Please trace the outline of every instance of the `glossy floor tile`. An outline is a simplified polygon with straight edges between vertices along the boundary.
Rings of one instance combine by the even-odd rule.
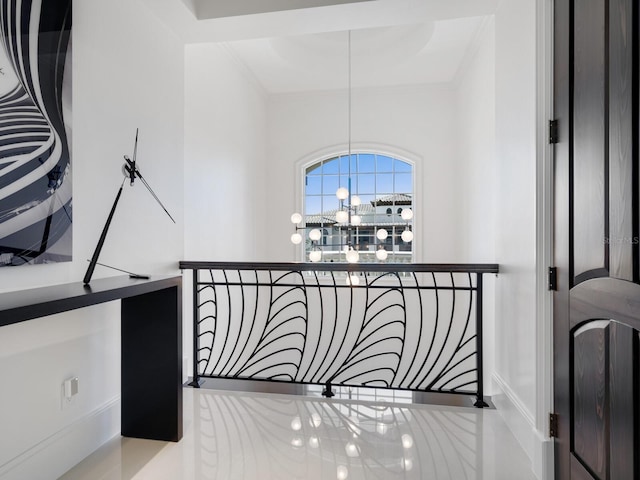
[[[496,410],[436,405],[418,405],[268,394],[227,392],[186,388],[184,438],[179,444],[116,437],[61,478],[65,480],[91,479],[96,480],[162,480],[195,479],[201,480],[349,479],[433,479],[442,480],[503,479],[534,480],[529,459],[509,431]]]

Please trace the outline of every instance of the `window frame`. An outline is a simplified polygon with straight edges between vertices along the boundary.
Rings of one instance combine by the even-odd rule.
[[[422,257],[421,253],[423,243],[421,225],[422,208],[416,208],[422,204],[422,173],[420,167],[421,163],[418,156],[398,149],[386,147],[380,148],[364,147],[360,148],[356,146],[351,149],[351,155],[360,154],[371,154],[385,156],[404,162],[410,165],[412,169],[412,208],[414,212],[414,217],[412,221],[412,230],[415,235],[412,244],[410,263],[419,263]],[[306,190],[305,180],[306,176],[306,170],[310,167],[324,161],[349,155],[349,151],[329,149],[324,152],[319,152],[314,155],[310,155],[297,162],[296,169],[295,202],[298,207],[294,210],[300,212],[306,218],[305,204]],[[295,253],[297,261],[307,262],[306,249],[306,238],[301,244],[296,246]]]

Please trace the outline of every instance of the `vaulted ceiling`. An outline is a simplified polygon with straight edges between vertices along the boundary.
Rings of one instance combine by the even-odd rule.
[[[165,23],[170,26],[185,43],[224,43],[269,94],[348,88],[348,31],[351,31],[351,66],[353,87],[375,87],[447,82],[452,81],[473,48],[478,33],[496,9],[497,0],[232,0],[141,0]]]
[[[333,32],[230,42],[229,47],[270,94],[325,90],[344,89],[350,85],[355,88],[403,86],[430,83],[444,83],[453,81],[465,60],[476,36],[486,17],[469,17],[408,25],[379,27],[351,31],[351,83],[349,83],[349,31]]]

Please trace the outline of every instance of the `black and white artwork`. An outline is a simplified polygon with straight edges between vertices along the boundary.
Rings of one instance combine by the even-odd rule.
[[[71,112],[71,42],[72,0],[0,0],[0,28],[2,33],[0,55],[0,267],[70,261],[72,254]]]

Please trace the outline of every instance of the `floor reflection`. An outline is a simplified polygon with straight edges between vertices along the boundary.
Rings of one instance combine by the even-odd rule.
[[[402,478],[472,479],[480,478],[477,473],[478,456],[482,454],[480,438],[481,416],[473,410],[445,407],[431,408],[293,397],[205,393],[197,396],[196,430],[200,432],[200,446],[195,464],[200,465],[199,478],[206,479],[238,478],[243,479],[264,478],[379,479]]]
[[[327,399],[315,397],[257,393],[243,393],[186,388],[185,393],[185,438],[179,443],[154,442],[134,439],[115,439],[65,475],[62,479],[138,480],[142,479],[255,480],[306,479],[339,480],[374,479],[429,479],[446,480],[505,479],[534,480],[529,460],[506,427],[496,410],[436,405],[416,405],[405,403],[402,397],[396,403]]]

